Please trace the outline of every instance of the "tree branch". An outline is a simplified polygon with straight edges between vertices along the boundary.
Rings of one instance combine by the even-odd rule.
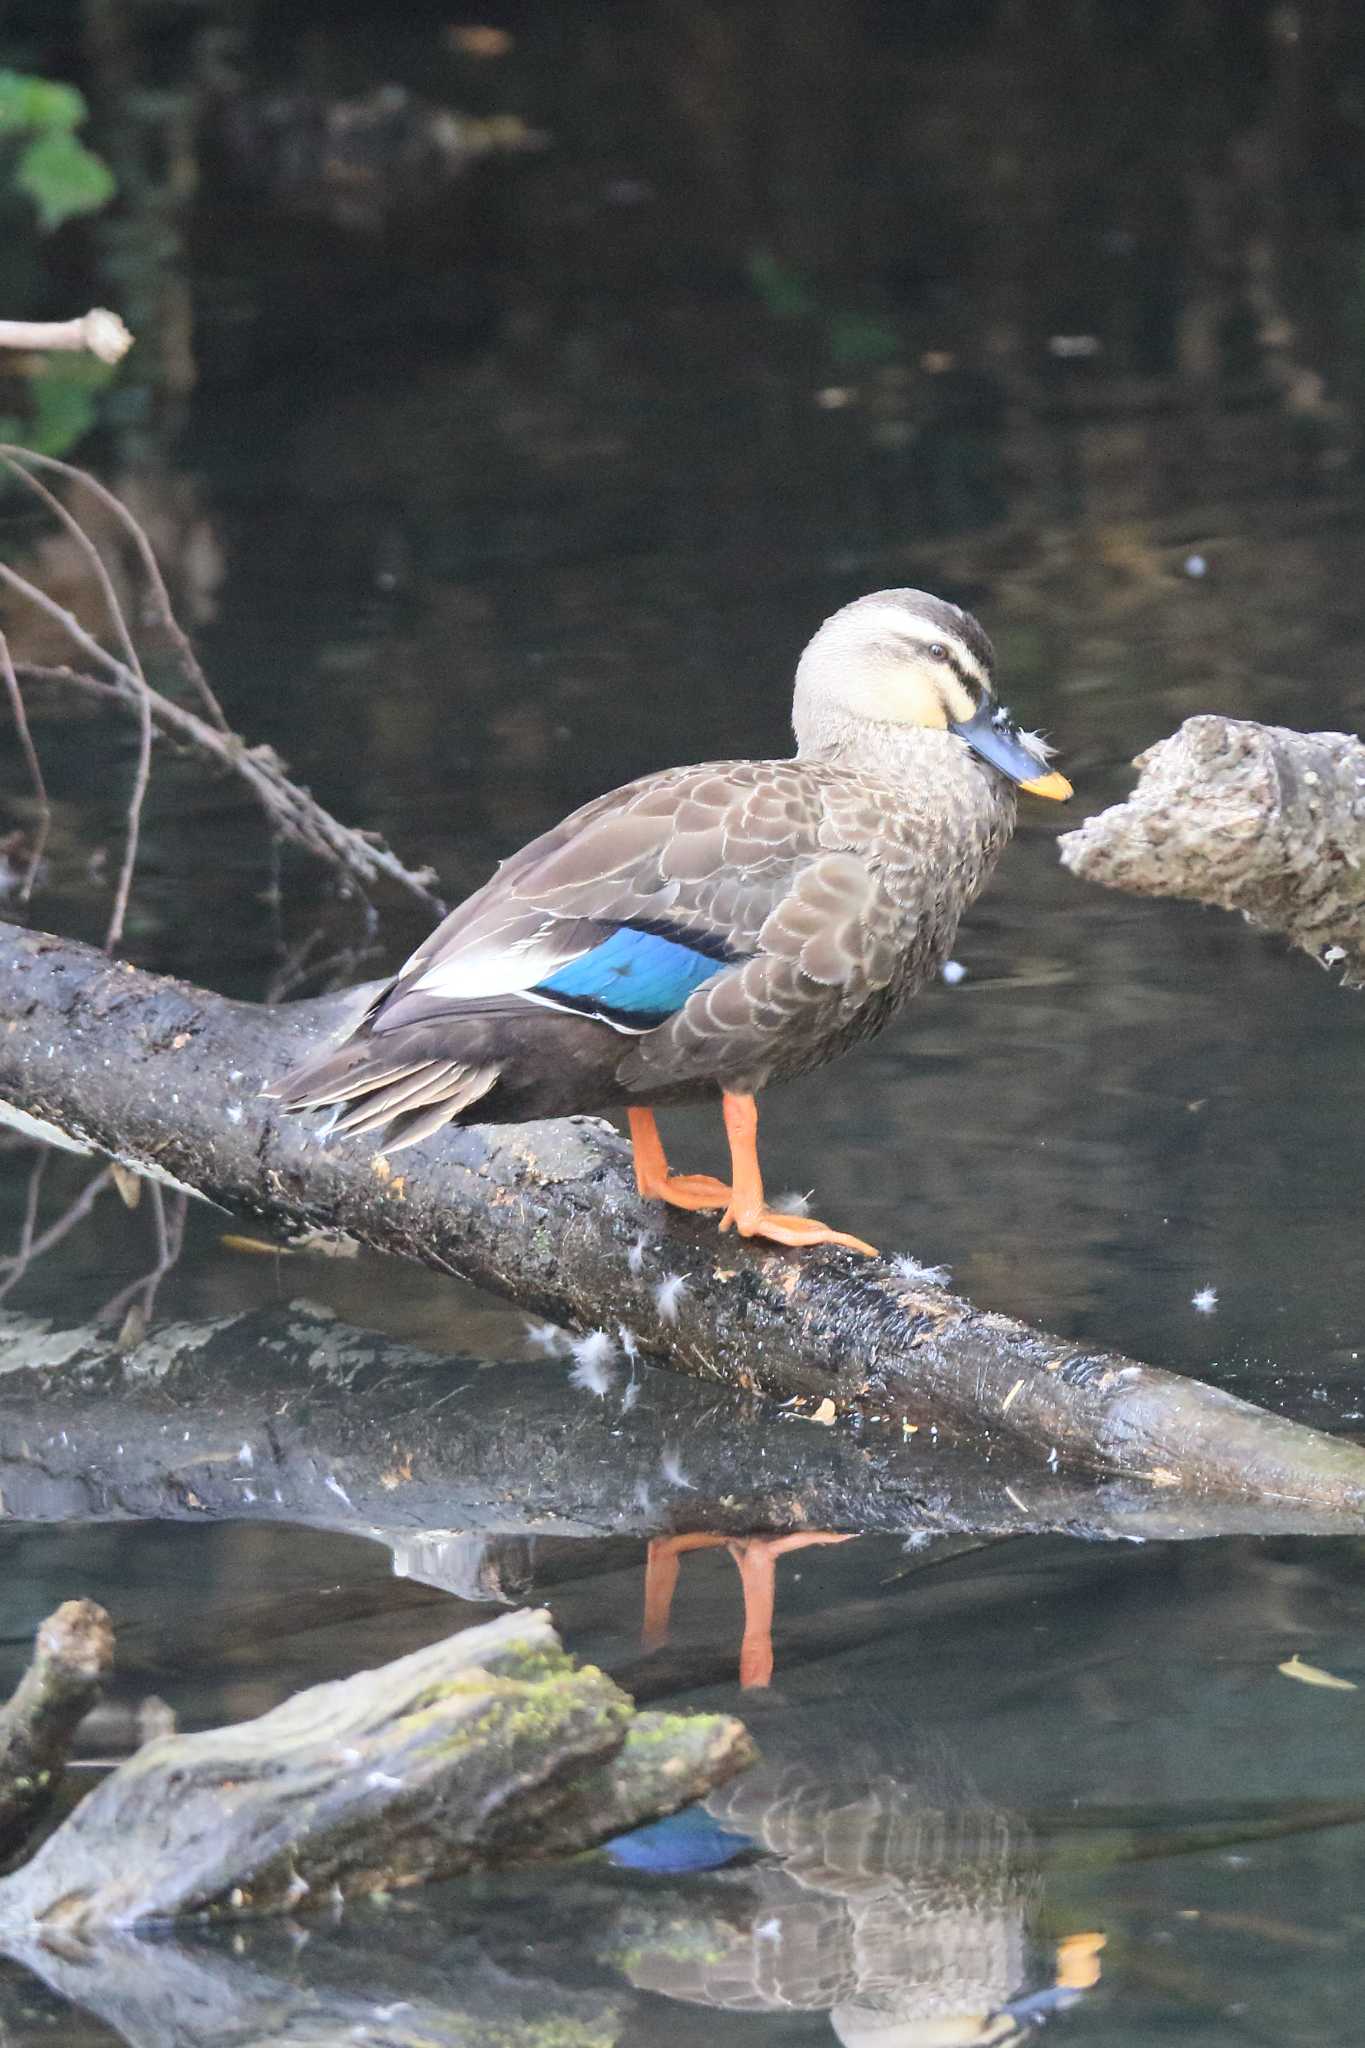
[[[713,1224],[662,1212],[636,1196],[627,1148],[613,1130],[591,1120],[451,1130],[392,1165],[361,1143],[325,1146],[308,1121],[275,1115],[258,1090],[355,1015],[370,990],[265,1010],[140,972],[75,943],[0,925],[0,1121],[91,1151],[289,1231],[326,1229],[483,1285],[565,1325],[628,1331],[646,1354],[704,1379],[898,1413],[988,1443],[1003,1437],[1092,1468],[1122,1471],[1191,1489],[1357,1514],[1365,1510],[1365,1451],[1272,1416],[1200,1383],[1042,1334],[898,1272],[895,1262],[829,1252],[796,1256],[721,1239]]]

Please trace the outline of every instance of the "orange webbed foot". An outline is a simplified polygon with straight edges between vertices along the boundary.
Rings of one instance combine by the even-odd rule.
[[[707,1175],[675,1175],[671,1173],[652,1111],[632,1107],[628,1114],[634,1159],[637,1190],[643,1199],[657,1199],[685,1210],[725,1210],[731,1202],[732,1190],[726,1183]]]
[[[826,1244],[841,1246],[870,1257],[879,1256],[876,1248],[852,1235],[839,1232],[811,1217],[774,1211],[764,1206],[740,1214],[732,1205],[727,1208],[720,1225],[722,1232],[734,1227],[745,1239],[759,1238],[783,1245],[798,1247]]]
[[[687,1211],[726,1210],[731,1202],[733,1190],[726,1184],[708,1175],[678,1175],[668,1174],[661,1181],[639,1190],[646,1198],[662,1200],[670,1205]]]

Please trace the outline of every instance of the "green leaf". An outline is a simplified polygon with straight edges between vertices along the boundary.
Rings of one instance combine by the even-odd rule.
[[[24,419],[0,419],[0,438],[21,443],[40,454],[62,455],[69,451],[96,422],[99,395],[115,380],[115,368],[86,355],[51,355],[29,381],[33,407]]]
[[[777,319],[797,319],[812,316],[818,309],[818,304],[808,287],[797,273],[789,269],[768,249],[758,249],[751,253],[747,267],[750,280],[769,314]]]
[[[0,68],[0,134],[29,131],[70,132],[85,119],[88,111],[83,95],[74,87]]]
[[[33,200],[44,228],[53,230],[69,218],[98,210],[114,195],[115,181],[107,165],[68,132],[50,130],[25,147],[17,165],[16,184]]]

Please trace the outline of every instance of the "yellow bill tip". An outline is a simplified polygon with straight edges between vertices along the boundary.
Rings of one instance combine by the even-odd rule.
[[[1067,801],[1073,794],[1073,788],[1067,778],[1058,772],[1054,771],[1023,782],[1019,785],[1025,792],[1041,797],[1058,801]]]

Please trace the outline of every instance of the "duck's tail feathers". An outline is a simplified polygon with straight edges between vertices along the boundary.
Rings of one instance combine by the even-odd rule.
[[[264,1091],[293,1112],[331,1106],[335,1109],[326,1135],[382,1132],[386,1152],[422,1141],[477,1102],[493,1088],[501,1072],[497,1065],[420,1055],[400,1046],[385,1047],[381,1039],[371,1037],[348,1043],[305,1062]]]

